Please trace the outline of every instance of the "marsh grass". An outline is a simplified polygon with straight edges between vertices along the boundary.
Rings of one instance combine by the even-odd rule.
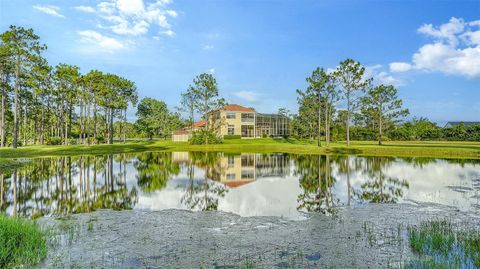
[[[434,220],[423,222],[418,226],[411,226],[408,228],[410,244],[411,248],[415,253],[419,254],[419,258],[408,263],[406,268],[480,268],[480,231],[471,229],[462,228],[454,224],[448,220]]]
[[[47,248],[46,238],[45,234],[34,221],[18,218],[14,218],[0,215],[0,268],[15,268],[22,267],[29,268],[42,260],[46,256]]]

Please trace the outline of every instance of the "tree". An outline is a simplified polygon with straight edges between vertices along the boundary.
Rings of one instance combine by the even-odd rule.
[[[317,67],[312,73],[310,77],[306,78],[306,80],[309,84],[305,94],[310,95],[316,100],[313,104],[315,108],[316,112],[317,130],[317,145],[321,147],[321,128],[322,114],[321,116],[322,108],[322,102],[323,94],[328,86],[329,77],[326,73],[324,69]]]
[[[138,106],[136,116],[137,116],[137,120],[136,124],[141,131],[144,132],[151,140],[155,136],[165,136],[169,135],[174,128],[178,127],[179,119],[179,115],[175,113],[170,113],[167,106],[165,102],[151,98],[145,98],[140,101]]]
[[[72,118],[73,108],[76,103],[79,90],[78,87],[79,87],[80,77],[79,67],[65,64],[60,64],[55,67],[55,78],[57,82],[57,92],[59,111],[60,124],[59,127],[61,136],[63,139],[63,144],[67,145],[71,128],[72,122]]]
[[[15,80],[14,89],[14,121],[13,140],[12,147],[15,148],[18,146],[18,137],[19,107],[19,101],[21,80],[22,74],[27,73],[30,65],[39,57],[41,52],[47,47],[39,42],[40,37],[33,33],[33,29],[26,29],[22,27],[18,27],[11,25],[8,31],[4,32],[1,36],[2,44],[8,52],[10,59],[14,64],[14,76]]]
[[[378,123],[378,144],[382,145],[383,128],[387,122],[391,122],[396,120],[400,117],[406,116],[409,112],[408,109],[403,109],[402,106],[403,102],[399,98],[397,94],[397,90],[394,86],[390,85],[380,85],[370,89],[367,94],[363,99],[363,111],[369,111],[374,120]]]
[[[368,79],[364,79],[365,69],[360,63],[355,61],[351,59],[347,59],[341,62],[334,73],[340,84],[344,100],[346,101],[347,108],[346,131],[346,138],[347,146],[351,145],[350,144],[350,130],[351,118],[352,114],[358,107],[360,103],[361,98],[360,93],[364,92],[368,88],[372,81],[371,77]]]
[[[219,97],[219,93],[218,86],[216,80],[212,74],[202,73],[194,79],[193,95],[195,96],[195,107],[196,111],[202,115],[202,117],[206,123],[205,128],[205,132],[210,132],[213,125],[217,123],[213,117],[212,118],[211,112],[220,109],[225,103],[224,99]],[[209,144],[208,139],[209,135],[206,135],[205,144]]]
[[[0,99],[1,97],[0,104],[0,147],[4,147],[6,143],[6,119],[7,103],[8,95],[11,90],[9,83],[10,77],[13,72],[13,65],[9,58],[9,53],[8,49],[3,42],[0,45]]]
[[[197,104],[196,105],[197,100],[195,94],[195,89],[194,87],[190,85],[186,91],[182,93],[181,94],[181,99],[180,103],[181,105],[179,109],[181,111],[188,113],[189,117],[189,122],[191,125],[191,131],[193,131],[195,121],[194,119],[194,115]]]

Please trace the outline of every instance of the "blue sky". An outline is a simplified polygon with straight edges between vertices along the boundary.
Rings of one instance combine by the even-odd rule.
[[[180,92],[186,89],[196,74],[213,71],[219,83],[221,94],[230,102],[254,107],[263,112],[274,112],[280,107],[286,107],[293,111],[297,109],[295,89],[306,87],[305,79],[315,67],[333,68],[345,58],[352,58],[361,62],[378,83],[391,83],[397,85],[405,104],[414,116],[423,116],[440,123],[451,120],[480,121],[480,1],[378,1],[250,0],[71,0],[67,1],[43,0],[0,0],[0,30],[4,32],[10,24],[33,28],[48,46],[46,56],[52,65],[62,62],[78,65],[84,73],[93,68],[118,74],[136,82],[141,97],[148,96],[164,100],[172,109],[178,104]],[[130,110],[130,118],[133,119],[134,110]]]

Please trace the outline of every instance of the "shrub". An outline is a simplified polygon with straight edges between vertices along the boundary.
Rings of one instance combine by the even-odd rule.
[[[241,135],[224,135],[223,138],[227,140],[232,139],[241,139]]]
[[[210,131],[203,130],[199,130],[192,133],[192,137],[189,140],[190,144],[196,145],[209,144],[219,144],[223,142],[221,137],[217,135],[214,131],[208,130]]]
[[[42,232],[36,223],[32,221],[19,218],[13,218],[2,215],[0,215],[0,268],[29,268],[43,259],[46,255],[47,249],[47,245],[44,232]]]
[[[105,143],[106,141],[106,140],[104,136],[97,136],[96,139],[97,144]]]
[[[47,145],[61,145],[62,143],[62,138],[58,137],[51,137],[47,139],[46,142]]]

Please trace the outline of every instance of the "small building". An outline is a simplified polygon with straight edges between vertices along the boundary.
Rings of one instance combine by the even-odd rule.
[[[464,124],[463,125],[466,127],[477,125],[480,125],[480,122],[472,121],[465,121],[461,122],[462,121],[458,122],[447,122],[444,128],[452,128],[456,126]]]
[[[193,131],[198,130],[205,127],[206,124],[204,120],[200,120],[202,121],[196,122],[193,126],[182,128],[184,129],[173,131],[172,136],[172,141],[177,142],[189,142],[187,141],[191,138],[192,132]]]

